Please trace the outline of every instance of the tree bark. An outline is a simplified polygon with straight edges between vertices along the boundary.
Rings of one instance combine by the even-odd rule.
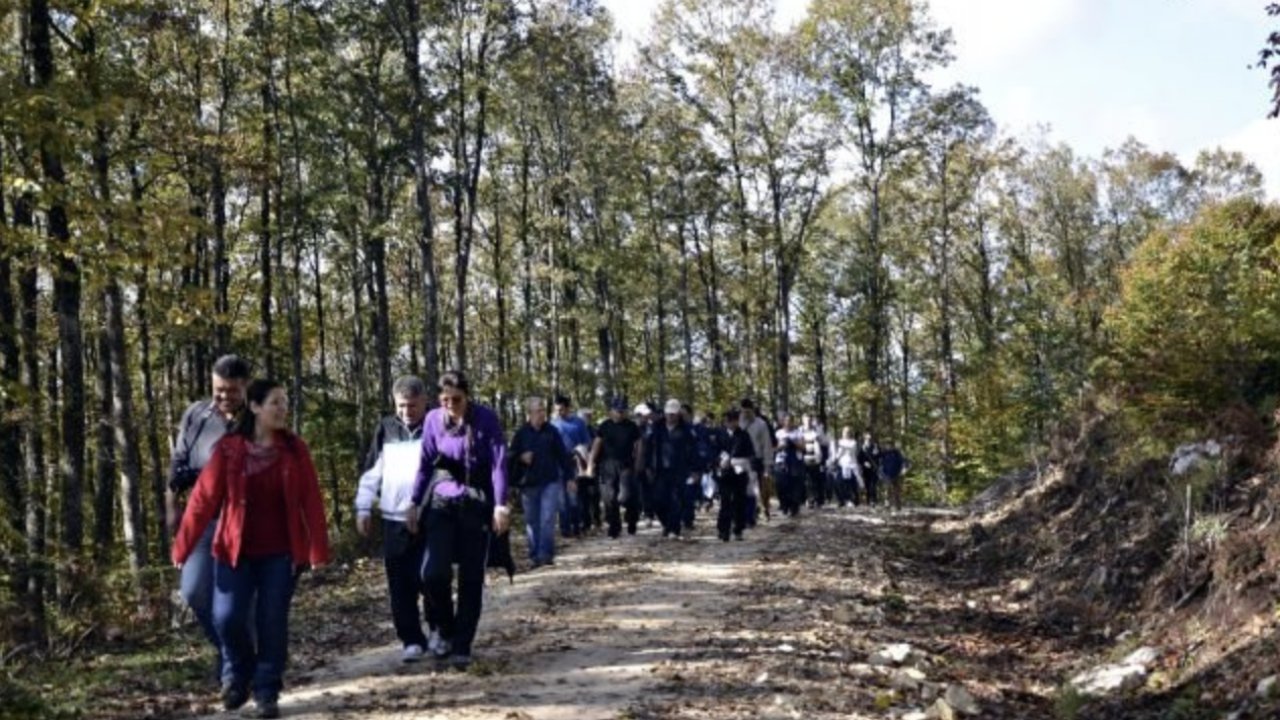
[[[44,394],[41,386],[40,363],[38,288],[38,268],[34,261],[29,261],[23,264],[18,280],[19,297],[21,304],[22,386],[28,398],[23,419],[23,441],[25,449],[23,470],[26,492],[25,525],[27,581],[25,591],[20,595],[27,617],[26,625],[33,641],[40,642],[46,637],[45,602],[48,563],[46,537],[46,487],[44,441]],[[34,224],[31,196],[25,194],[16,198],[13,227],[21,231],[32,232]]]
[[[419,52],[422,20],[420,0],[403,0],[407,13],[407,30],[404,43],[405,71],[411,91],[411,148],[415,177],[415,205],[418,216],[418,229],[417,242],[422,264],[424,305],[423,334],[425,381],[430,389],[436,385],[440,370],[438,337],[439,333],[439,294],[434,249],[434,222],[430,195],[431,171],[426,147],[427,103]]]
[[[79,555],[83,546],[84,529],[83,504],[85,464],[84,422],[85,400],[83,353],[83,336],[81,322],[81,274],[78,251],[72,244],[65,204],[66,178],[57,131],[61,124],[54,108],[49,107],[42,114],[43,128],[40,141],[41,165],[51,198],[47,214],[47,231],[57,258],[54,276],[54,303],[58,326],[62,397],[60,422],[62,438],[61,469],[62,510],[61,533],[62,546],[69,558]],[[52,22],[48,0],[31,0],[29,17],[30,37],[37,89],[46,93],[52,92],[56,73],[52,43]],[[59,598],[66,605],[75,590],[64,583],[59,588]]]
[[[24,466],[20,412],[21,404],[12,399],[17,396],[16,389],[21,387],[21,371],[16,332],[18,322],[13,281],[13,266],[10,252],[18,247],[18,239],[12,236],[7,221],[4,192],[0,189],[0,382],[12,390],[0,400],[0,490],[4,495],[9,538],[19,538],[24,536],[27,510],[23,479]],[[10,565],[11,592],[14,598],[23,598],[27,579],[27,559],[24,553],[14,552],[4,564]],[[5,176],[3,147],[0,147],[0,176]]]

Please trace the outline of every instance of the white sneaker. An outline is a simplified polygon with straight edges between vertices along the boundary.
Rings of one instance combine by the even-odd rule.
[[[424,655],[424,649],[419,644],[411,644],[404,647],[402,653],[402,661],[406,663],[411,663],[419,661]]]
[[[428,647],[433,656],[439,659],[443,659],[448,657],[452,650],[451,642],[441,637],[438,631],[432,631],[428,641]]]

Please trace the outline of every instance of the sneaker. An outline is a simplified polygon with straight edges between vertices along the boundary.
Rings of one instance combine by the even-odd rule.
[[[419,661],[424,655],[424,650],[422,646],[418,644],[409,644],[404,647],[402,653],[402,661],[405,663],[413,663]]]
[[[239,709],[247,703],[249,698],[249,694],[246,688],[240,685],[234,684],[228,684],[223,687],[222,696],[223,708],[227,711],[234,711]]]
[[[470,655],[456,654],[449,657],[449,664],[452,669],[461,672],[467,671],[471,665],[472,659]]]
[[[437,631],[433,631],[429,644],[430,651],[435,658],[440,659],[444,659],[448,657],[452,650],[451,641],[442,637]]]
[[[255,711],[253,717],[265,719],[279,718],[281,716],[277,698],[273,697],[261,697],[255,699]]]

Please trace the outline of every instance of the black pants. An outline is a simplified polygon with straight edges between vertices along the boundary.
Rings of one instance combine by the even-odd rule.
[[[806,464],[805,468],[808,485],[808,496],[810,505],[814,507],[821,507],[825,504],[827,495],[827,488],[825,472],[820,464]]]
[[[747,489],[750,476],[746,473],[738,473],[730,469],[721,473],[718,479],[720,506],[717,521],[718,536],[723,540],[728,540],[731,531],[736,536],[741,537],[747,520]]]
[[[578,501],[578,507],[580,526],[583,531],[603,526],[600,505],[601,494],[600,481],[595,477],[584,475],[577,477]]]
[[[805,477],[802,468],[780,464],[775,467],[775,475],[777,479],[777,492],[780,509],[787,515],[797,515],[804,502],[805,490]]]
[[[874,471],[864,471],[864,481],[867,505],[874,507],[878,504],[877,488],[878,484],[878,474]]]
[[[430,608],[420,576],[426,544],[424,533],[410,534],[404,522],[391,520],[383,520],[383,535],[384,564],[388,583],[388,591],[394,628],[397,636],[404,646],[417,645],[425,649],[427,640],[422,628],[422,616],[426,615],[429,625],[434,626]]]
[[[851,468],[837,468],[833,471],[832,484],[834,488],[836,499],[840,507],[844,507],[851,501],[856,505],[858,501],[856,476]]]
[[[470,655],[482,608],[483,589],[489,542],[489,514],[486,504],[470,499],[459,499],[428,510],[424,522],[426,550],[422,567],[422,579],[429,597],[433,616],[438,622],[441,635],[452,643],[453,654]],[[455,610],[452,595],[452,567],[455,563],[458,567],[458,602]]]
[[[663,471],[658,474],[655,484],[655,509],[658,517],[662,524],[664,536],[670,534],[681,535],[685,490],[685,484],[688,479],[688,473],[674,473],[667,471]]]
[[[599,473],[599,482],[605,505],[605,516],[609,537],[619,537],[625,512],[625,520],[629,534],[635,534],[640,512],[639,495],[636,479],[632,470],[624,462],[606,459],[602,464]]]

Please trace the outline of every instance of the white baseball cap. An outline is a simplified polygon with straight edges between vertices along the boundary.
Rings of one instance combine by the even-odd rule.
[[[639,416],[647,416],[653,413],[651,409],[646,403],[640,403],[634,408],[633,413]]]
[[[672,398],[667,401],[664,407],[665,414],[680,414],[682,410],[682,404],[676,399]]]

